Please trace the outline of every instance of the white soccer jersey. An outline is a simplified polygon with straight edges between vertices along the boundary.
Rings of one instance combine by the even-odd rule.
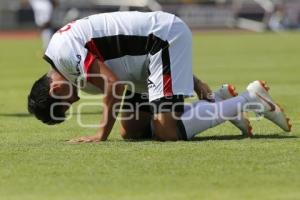
[[[149,92],[150,101],[165,96],[170,96],[176,94],[191,95],[193,90],[192,81],[191,50],[191,35],[189,30],[183,22],[172,14],[161,12],[151,12],[147,13],[135,12],[116,12],[95,15],[72,22],[63,27],[53,36],[45,53],[45,59],[49,62],[67,79],[75,85],[78,77],[83,76],[88,80],[89,70],[90,66],[96,58],[105,63],[117,76],[122,81],[131,81],[135,87],[135,93]]]

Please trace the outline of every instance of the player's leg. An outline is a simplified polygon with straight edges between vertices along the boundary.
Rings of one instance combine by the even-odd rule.
[[[185,106],[185,109],[179,120],[175,120],[171,113],[160,113],[155,116],[160,117],[154,122],[155,133],[156,137],[160,140],[184,140],[193,138],[197,134],[221,124],[228,120],[233,120],[237,119],[242,111],[243,106],[247,103],[256,102],[249,97],[248,93],[244,93],[243,95],[219,102],[213,103],[205,101],[199,101],[194,103],[189,106]],[[178,128],[173,128],[176,126]],[[176,135],[174,133],[177,131]]]
[[[186,133],[186,139],[191,139],[197,134],[221,124],[226,121],[236,119],[242,111],[242,107],[249,101],[243,96],[238,96],[233,98],[219,102],[213,103],[208,102],[204,101],[199,101],[185,107],[185,111],[181,117],[181,123],[179,123],[179,131]]]
[[[268,116],[273,115],[273,117],[269,119],[284,130],[289,131],[291,130],[291,126],[288,119],[283,112],[277,109],[276,104],[272,99],[268,91],[267,87],[259,81],[256,81],[248,85],[246,92],[239,96],[220,102],[214,103],[210,103],[201,101],[194,103],[191,107],[187,107],[181,118],[181,122],[179,127],[181,132],[184,132],[186,135],[186,139],[191,139],[197,134],[202,132],[208,129],[216,126],[228,120],[235,119],[241,112],[246,111],[243,109],[251,110],[259,114],[266,115]]]
[[[165,141],[169,140],[173,141],[181,138],[181,136],[177,134],[177,125],[178,121],[175,117],[181,115],[183,108],[184,96],[193,96],[193,84],[192,61],[192,34],[186,25],[179,18],[175,18],[174,22],[169,30],[163,31],[164,33],[168,31],[167,42],[157,37],[155,39],[155,44],[157,44],[153,50],[157,50],[157,52],[150,52],[150,59],[148,85],[149,99],[154,110],[153,126],[156,139]]]
[[[138,116],[140,116],[136,119],[125,120],[121,120],[121,124],[120,133],[123,139],[130,139],[139,140],[152,139],[152,133],[151,122],[152,116],[150,113],[144,112],[139,112]],[[129,118],[135,115],[136,117],[136,113],[132,112],[128,112],[124,113],[125,112],[121,113],[123,119],[124,118]]]
[[[151,103],[153,111],[154,114],[152,123],[153,127],[153,132],[155,136],[155,139],[163,141],[173,141],[180,140],[185,138],[185,136],[182,136],[180,132],[177,131],[177,127],[178,121],[184,110],[184,97],[181,95],[175,95],[171,97],[165,97],[152,101]]]
[[[245,136],[251,137],[253,136],[251,123],[250,122],[245,112],[242,112],[236,119],[230,120],[231,123],[239,129],[241,130],[241,133]],[[229,84],[223,84],[221,88],[215,92],[214,93],[214,98],[216,102],[218,102],[226,100],[234,97],[238,95],[239,94],[235,91],[235,87],[233,85]]]
[[[120,126],[121,124],[120,130],[121,128],[120,133],[123,139],[134,139],[136,140],[141,139],[152,139],[152,135],[151,124],[152,115],[149,103],[148,102],[148,98],[143,96],[143,95],[137,93],[133,93],[129,90],[127,90],[125,94],[124,100],[120,115],[121,115]]]
[[[180,133],[177,128],[177,120],[174,119],[174,113],[168,112],[164,113],[159,113],[155,114],[153,121],[154,137],[155,135],[154,139],[161,141],[174,141],[181,140],[180,134],[179,136],[178,134]],[[177,113],[175,113],[175,115],[180,115]]]

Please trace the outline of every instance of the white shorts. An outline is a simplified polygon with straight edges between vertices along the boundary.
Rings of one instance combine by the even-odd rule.
[[[192,60],[192,34],[190,30],[186,24],[180,19],[176,17],[168,33],[166,45],[159,52],[155,54],[150,56],[149,72],[148,83],[148,87],[149,101],[157,100],[163,97],[169,97],[177,95],[189,96],[193,96],[193,83]]]

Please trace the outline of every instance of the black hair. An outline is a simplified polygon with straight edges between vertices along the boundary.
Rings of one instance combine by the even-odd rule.
[[[46,75],[48,74],[45,74],[39,79],[34,83],[30,93],[28,97],[28,109],[29,113],[34,114],[36,118],[46,124],[51,125],[57,124],[63,122],[65,117],[65,113],[62,105],[56,105],[52,108],[53,103],[60,103],[62,101],[53,97],[49,94],[50,88],[50,83],[52,82],[51,78]],[[51,109],[52,109],[52,113],[51,114]]]

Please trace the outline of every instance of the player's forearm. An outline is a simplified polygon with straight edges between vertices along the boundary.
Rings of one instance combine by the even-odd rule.
[[[212,94],[212,91],[209,86],[194,75],[193,74],[194,87],[194,91],[195,91],[197,95],[200,100],[204,99],[209,101],[213,101],[211,94]]]
[[[113,94],[110,90],[104,99],[103,103],[104,103],[105,108],[104,109],[102,118],[101,123],[100,121],[101,126],[98,131],[97,134],[98,135],[100,140],[103,141],[107,140],[108,136],[109,136],[112,129],[116,120],[119,110],[118,108],[113,105],[115,105],[121,101],[121,98],[117,98],[121,96],[122,96],[124,89],[122,86],[117,88],[116,87],[115,94]],[[118,97],[114,96],[116,93]]]
[[[116,99],[110,96],[106,96],[104,100],[104,105],[105,107],[103,111],[103,115],[100,123],[100,127],[98,131],[97,130],[97,135],[98,135],[100,140],[103,141],[105,141],[108,137],[112,129],[116,119],[115,118],[113,112],[114,112],[113,107],[114,104],[118,102]]]

